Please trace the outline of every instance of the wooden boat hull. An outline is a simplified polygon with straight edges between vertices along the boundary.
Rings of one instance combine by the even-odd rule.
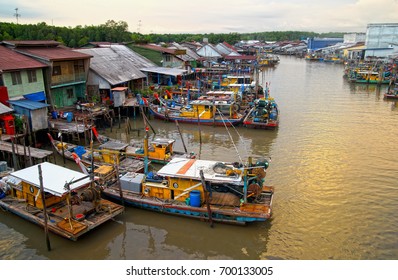
[[[387,99],[398,99],[398,94],[384,94],[384,98]]]
[[[155,198],[147,197],[139,193],[123,190],[123,200],[125,205],[157,212],[174,215],[203,220],[209,220],[209,213],[205,205],[199,207],[195,207],[178,202],[174,202],[171,200],[162,200]],[[243,211],[244,206],[239,207],[211,206],[211,217],[213,221],[223,223],[245,225],[246,223],[257,222],[264,222],[271,218],[271,210],[273,193],[269,191],[269,197],[267,205],[260,204],[256,205],[268,211],[256,212]],[[115,187],[111,187],[104,189],[103,194],[104,196],[117,201],[121,201],[119,189]]]
[[[242,117],[238,119],[223,119],[219,118],[211,119],[202,119],[186,117],[180,117],[169,114],[170,115],[166,116],[163,114],[159,113],[150,106],[149,105],[149,110],[152,115],[156,118],[162,120],[173,122],[177,121],[180,123],[198,124],[202,125],[215,126],[228,126],[226,127],[235,126],[241,124],[244,118],[243,114]]]
[[[279,122],[277,121],[269,121],[265,123],[263,123],[255,122],[250,120],[246,120],[243,122],[244,126],[245,126],[249,128],[262,129],[274,129],[278,127],[279,126]]]
[[[48,136],[54,149],[60,156],[65,157],[65,159],[74,161],[80,165],[80,163],[87,167],[91,167],[91,160],[83,158],[85,156],[79,157],[78,162],[77,161],[76,154],[72,151],[79,146],[69,143],[63,142],[56,140],[55,141],[49,133]],[[133,159],[127,157],[119,162],[119,172],[144,172],[144,161],[138,157]],[[95,160],[94,161],[94,168],[98,168],[106,163],[102,161]],[[67,148],[62,151],[62,145],[66,145]]]

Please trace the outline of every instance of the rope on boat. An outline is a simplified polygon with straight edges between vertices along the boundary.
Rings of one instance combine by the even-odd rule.
[[[243,165],[243,161],[236,146],[230,133],[223,116],[222,112],[217,108],[216,109],[219,113],[225,127],[228,133],[232,143],[234,147],[239,158],[241,164]],[[234,127],[232,123],[229,121],[231,126]]]

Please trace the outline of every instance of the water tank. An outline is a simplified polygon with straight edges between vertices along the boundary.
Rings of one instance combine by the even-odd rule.
[[[190,201],[189,199],[190,206],[196,207],[200,207],[201,205],[201,195],[200,191],[196,190],[194,190],[190,192]]]

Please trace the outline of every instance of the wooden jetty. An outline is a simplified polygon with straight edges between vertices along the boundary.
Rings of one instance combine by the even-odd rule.
[[[35,164],[45,162],[49,162],[53,156],[53,152],[45,150],[22,145],[4,141],[0,141],[0,153],[2,154],[2,158],[8,162],[12,162],[15,169],[19,169],[19,167],[26,167],[27,162],[31,161],[31,164]]]

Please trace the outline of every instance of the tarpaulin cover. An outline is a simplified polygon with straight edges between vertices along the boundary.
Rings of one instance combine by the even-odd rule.
[[[23,95],[24,97],[25,98],[32,101],[42,101],[46,100],[45,94],[44,91],[40,91],[42,92],[39,92],[28,94]]]

